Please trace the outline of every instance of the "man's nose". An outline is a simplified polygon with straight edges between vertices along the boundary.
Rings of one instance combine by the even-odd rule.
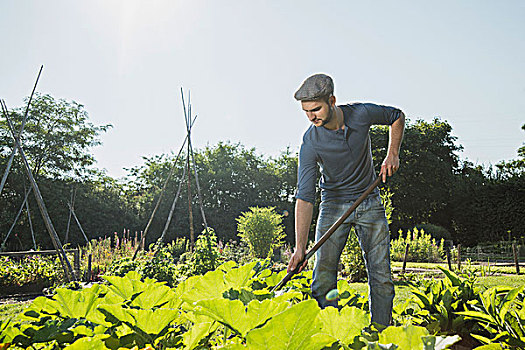
[[[306,113],[308,118],[310,121],[315,119],[315,114],[312,112],[308,112]]]

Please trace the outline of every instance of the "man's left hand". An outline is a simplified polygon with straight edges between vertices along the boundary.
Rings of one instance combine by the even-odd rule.
[[[387,177],[388,176],[392,176],[399,168],[400,162],[399,157],[398,155],[388,154],[384,161],[383,162],[381,168],[381,172],[382,180],[385,184]]]

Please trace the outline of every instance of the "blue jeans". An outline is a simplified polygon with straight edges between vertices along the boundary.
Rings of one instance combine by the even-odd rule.
[[[394,285],[391,278],[390,259],[390,235],[385,213],[379,194],[373,194],[368,196],[340,226],[316,253],[316,258],[311,289],[313,295],[320,307],[333,306],[337,307],[337,300],[331,301],[326,299],[327,293],[337,287],[337,274],[340,257],[353,224],[356,229],[359,243],[361,247],[368,275],[369,295],[369,304],[372,321],[386,326],[390,324],[391,318],[394,294]],[[346,212],[353,202],[345,202],[327,201],[321,203],[316,230],[316,241]]]

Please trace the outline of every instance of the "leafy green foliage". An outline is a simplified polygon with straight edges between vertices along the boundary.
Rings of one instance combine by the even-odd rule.
[[[43,288],[51,287],[58,284],[63,281],[63,275],[61,266],[58,260],[54,257],[49,257],[37,255],[33,256],[29,256],[19,259],[15,259],[7,257],[0,257],[0,286],[1,290],[0,294],[6,294],[19,292],[33,285],[37,286],[40,290],[34,290],[37,292],[41,292]]]
[[[483,292],[480,296],[480,302],[469,304],[469,310],[459,313],[467,319],[475,320],[483,326],[485,332],[480,332],[473,336],[485,344],[496,343],[502,343],[514,347],[522,348],[525,347],[525,309],[523,287],[518,288],[492,287]]]
[[[208,228],[208,231],[204,230],[202,232],[195,243],[195,250],[191,258],[191,267],[190,271],[191,275],[202,274],[215,269],[219,263],[219,251],[215,232],[212,228]]]
[[[276,213],[273,207],[262,208],[258,207],[251,207],[249,212],[245,212],[237,219],[238,225],[237,229],[242,240],[248,244],[253,255],[258,258],[267,258],[273,253],[273,249],[278,247],[282,244],[282,240],[285,236],[283,232],[282,216]]]
[[[72,173],[78,176],[88,166],[95,162],[94,156],[87,152],[89,148],[101,144],[97,138],[100,133],[108,130],[112,125],[95,126],[88,121],[88,114],[82,105],[75,102],[61,99],[57,100],[49,95],[43,95],[36,93],[33,98],[22,137],[23,147],[35,174],[43,172],[57,176],[62,176]],[[26,108],[22,107],[10,112],[16,130],[18,130]],[[0,134],[0,138],[7,138],[0,142],[0,151],[5,152],[2,146],[12,145],[7,132],[7,127],[4,122],[0,125],[3,132]]]
[[[72,348],[117,349],[121,348],[152,349],[182,348],[187,349],[210,348],[241,349],[317,349],[326,348],[378,349],[393,348],[392,342],[398,349],[441,349],[457,341],[457,337],[430,336],[424,328],[412,327],[390,327],[381,333],[368,326],[369,313],[350,305],[353,293],[348,288],[348,283],[340,283],[342,301],[349,301],[339,310],[331,307],[321,311],[314,299],[300,300],[303,293],[296,290],[305,275],[294,277],[284,293],[277,296],[266,287],[275,285],[283,274],[270,271],[266,261],[255,261],[241,267],[230,261],[205,274],[188,278],[173,289],[150,278],[142,279],[137,272],[131,271],[123,277],[106,276],[107,285],[97,285],[77,292],[60,288],[52,298],[38,297],[18,319],[0,323],[0,341],[24,348]]]
[[[471,276],[467,278],[463,278],[448,270],[441,268],[446,277],[441,280],[421,280],[413,282],[409,282],[413,296],[412,301],[416,303],[417,307],[416,309],[410,306],[408,301],[405,305],[399,305],[394,308],[394,312],[401,316],[410,316],[410,320],[415,324],[426,327],[431,333],[446,334],[458,334],[463,335],[471,333],[479,328],[476,322],[467,319],[459,313],[468,310],[468,304],[478,302],[480,290],[475,285],[475,277]]]

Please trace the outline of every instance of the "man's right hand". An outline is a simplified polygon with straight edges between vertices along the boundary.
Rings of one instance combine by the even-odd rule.
[[[287,270],[288,273],[296,269],[297,265],[298,266],[302,261],[303,263],[298,272],[301,272],[306,267],[307,263],[307,261],[303,261],[305,257],[305,251],[302,249],[298,249],[296,248],[289,262]]]

